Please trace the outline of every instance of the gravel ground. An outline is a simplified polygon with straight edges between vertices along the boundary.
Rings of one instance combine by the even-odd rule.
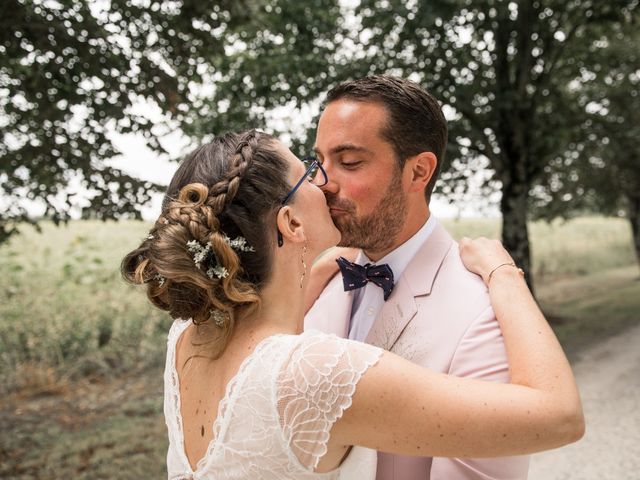
[[[583,403],[586,422],[586,433],[582,440],[566,447],[532,456],[529,480],[640,480],[640,325],[617,336],[606,340],[581,354],[581,358],[573,364]]]

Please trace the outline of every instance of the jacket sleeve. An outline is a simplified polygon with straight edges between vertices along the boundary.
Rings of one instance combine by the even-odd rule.
[[[488,307],[473,321],[462,337],[455,351],[448,373],[452,375],[505,383],[509,382],[509,373],[506,352],[501,332],[492,308]],[[434,457],[431,466],[430,480],[518,480],[527,478],[530,456],[513,456],[508,457],[485,459],[466,459]]]

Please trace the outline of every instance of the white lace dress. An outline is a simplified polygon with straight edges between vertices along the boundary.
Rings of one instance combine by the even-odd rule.
[[[164,379],[165,383],[164,412],[169,434],[169,448],[167,456],[168,478],[173,480],[236,479],[309,479],[374,480],[376,470],[376,451],[355,446],[338,469],[325,473],[317,473],[313,470],[326,452],[330,429],[351,404],[356,385],[366,370],[377,362],[382,352],[379,348],[310,330],[301,335],[275,335],[262,340],[251,355],[244,359],[237,373],[227,385],[225,394],[218,407],[218,414],[213,426],[213,438],[206,453],[193,470],[190,466],[185,452],[180,404],[179,380],[175,365],[176,342],[191,321],[176,320],[170,330]]]

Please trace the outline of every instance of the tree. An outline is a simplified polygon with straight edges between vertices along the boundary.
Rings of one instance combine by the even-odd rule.
[[[575,85],[586,71],[598,71],[600,59],[589,54],[600,34],[638,16],[638,0],[599,2],[592,0],[435,0],[431,1],[362,0],[352,12],[337,0],[245,0],[241,2],[150,1],[143,7],[132,0],[114,0],[97,13],[80,0],[67,0],[63,3],[14,0],[3,4],[0,76],[0,101],[7,124],[3,126],[4,149],[0,151],[0,179],[5,196],[27,187],[34,198],[49,198],[66,185],[69,170],[76,172],[99,191],[90,208],[102,217],[137,213],[136,205],[145,200],[152,185],[144,185],[106,166],[102,160],[116,154],[106,134],[108,125],[121,132],[142,131],[154,149],[161,149],[157,137],[161,128],[132,113],[131,107],[139,97],[157,103],[173,123],[197,141],[224,131],[259,126],[278,133],[279,127],[267,124],[271,110],[279,106],[300,107],[317,104],[325,91],[341,80],[379,73],[399,74],[419,81],[452,111],[449,146],[439,191],[454,196],[474,170],[484,165],[494,173],[485,184],[502,192],[503,242],[523,269],[530,273],[530,253],[527,226],[531,206],[552,189],[556,165],[576,157],[570,146],[582,146],[589,130]],[[305,136],[294,140],[294,148],[311,148],[314,121]],[[71,120],[78,114],[86,115],[83,129],[73,132]],[[53,216],[64,218],[64,210],[51,207]],[[7,231],[6,214],[0,228]]]
[[[602,2],[587,0],[524,0],[507,2],[500,0],[435,0],[426,2],[393,0],[362,0],[351,18],[336,22],[334,32],[323,21],[310,38],[308,52],[320,45],[328,46],[325,53],[332,58],[314,63],[305,63],[310,57],[284,42],[281,58],[286,59],[283,68],[260,69],[266,60],[259,54],[274,48],[273,43],[261,43],[263,36],[249,37],[251,56],[243,53],[228,59],[230,84],[219,84],[211,103],[231,105],[219,118],[238,118],[247,105],[242,101],[252,97],[266,107],[272,105],[267,98],[276,99],[276,103],[310,101],[339,80],[379,73],[399,74],[420,82],[455,113],[450,123],[448,164],[439,187],[441,194],[453,195],[482,158],[495,175],[486,184],[502,191],[501,206],[503,218],[503,242],[518,264],[530,273],[530,252],[527,226],[534,189],[548,180],[547,165],[567,150],[567,145],[584,137],[581,112],[574,103],[575,94],[569,86],[592,61],[587,54],[594,31],[615,26],[631,15],[637,15],[637,0]],[[283,39],[288,39],[284,32],[309,31],[306,14],[302,19],[291,18],[279,31]],[[284,0],[280,3],[283,13],[294,5]],[[313,71],[324,63],[329,66],[319,73]],[[235,87],[242,77],[247,89]],[[299,61],[304,68],[290,70]],[[327,34],[336,35],[332,43]]]
[[[299,125],[299,120],[290,118],[289,125],[277,126],[269,123],[269,114],[278,107],[286,106],[290,109],[302,108],[322,97],[330,86],[347,74],[341,70],[349,59],[340,55],[341,44],[349,37],[339,0],[263,0],[256,3],[251,15],[252,21],[228,29],[225,38],[227,54],[215,63],[210,78],[215,87],[209,94],[205,92],[195,100],[182,127],[185,133],[200,140],[225,131],[261,128],[276,134],[290,134],[290,125]],[[309,152],[313,139],[308,135],[293,139],[293,148],[304,148]],[[314,124],[308,126],[308,131],[313,135]]]
[[[253,2],[228,0],[218,1],[213,5],[195,0],[177,2],[150,0],[143,4],[132,0],[113,0],[109,2],[92,2],[84,0],[5,0],[0,5],[0,199],[8,207],[0,213],[0,243],[14,232],[19,222],[29,220],[23,199],[42,200],[46,205],[46,216],[58,222],[67,220],[74,199],[67,186],[76,180],[93,194],[85,214],[102,219],[141,215],[139,209],[159,186],[132,177],[108,165],[106,161],[119,153],[112,144],[109,132],[141,132],[155,151],[162,152],[159,136],[184,121],[192,90],[200,83],[209,66],[224,55],[223,39],[226,30],[249,20]],[[151,102],[167,115],[165,124],[154,124],[134,109],[141,102]]]
[[[576,128],[581,120],[569,84],[591,60],[585,53],[592,41],[591,34],[595,29],[605,29],[622,21],[627,10],[636,8],[635,2],[543,1],[524,0],[515,2],[487,0],[474,2],[462,1],[420,2],[412,8],[400,2],[391,2],[385,16],[376,7],[375,18],[387,17],[387,25],[368,20],[364,25],[374,32],[372,42],[378,45],[388,44],[384,54],[377,53],[378,69],[388,68],[390,61],[408,76],[418,67],[421,72],[416,76],[457,113],[451,124],[452,149],[449,153],[452,163],[465,164],[478,155],[487,158],[489,168],[493,170],[502,195],[500,206],[503,218],[502,240],[518,264],[530,273],[530,253],[527,226],[532,188],[546,180],[545,167],[570,143],[586,133]],[[373,0],[368,7],[379,6]]]
[[[549,166],[548,172],[551,179],[549,187],[536,201],[535,212],[538,217],[549,219],[559,216],[565,217],[584,212],[597,212],[609,215],[625,215],[630,223],[636,255],[640,266],[640,57],[637,46],[640,39],[636,22],[630,18],[616,28],[601,31],[589,50],[590,58],[597,59],[589,70],[584,70],[579,84],[575,86],[577,104],[582,111],[580,129],[585,132],[579,143],[573,143],[568,151]]]

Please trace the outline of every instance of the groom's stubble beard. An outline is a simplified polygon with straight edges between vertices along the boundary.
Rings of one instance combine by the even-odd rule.
[[[396,237],[401,230],[407,217],[406,198],[402,190],[402,180],[399,170],[393,176],[384,195],[370,214],[358,217],[355,214],[355,205],[348,200],[340,199],[330,193],[326,194],[328,206],[344,210],[347,214],[338,215],[333,218],[335,224],[342,236],[338,246],[344,247],[359,248],[369,252],[385,251],[392,247]]]

